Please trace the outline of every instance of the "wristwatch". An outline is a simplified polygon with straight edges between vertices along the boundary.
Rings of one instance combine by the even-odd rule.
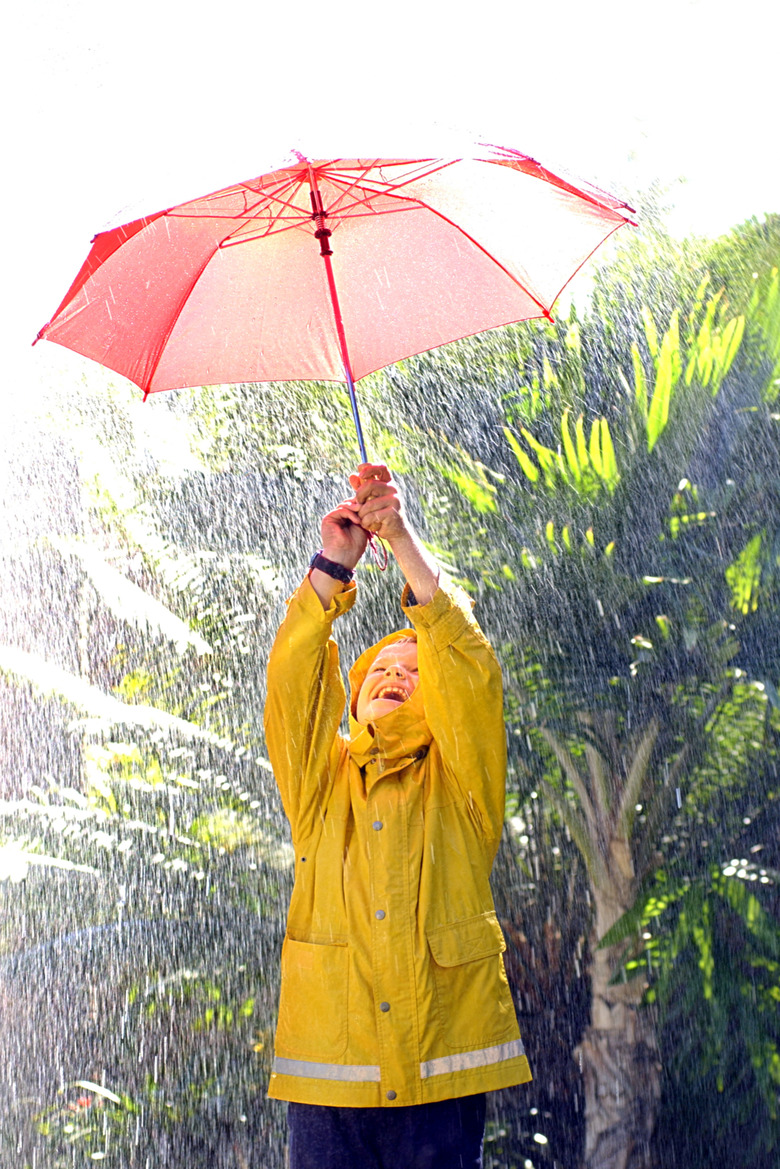
[[[323,554],[321,549],[312,556],[310,563],[310,569],[318,569],[327,575],[343,583],[348,584],[352,582],[354,574],[351,570],[342,565],[327,558]]]

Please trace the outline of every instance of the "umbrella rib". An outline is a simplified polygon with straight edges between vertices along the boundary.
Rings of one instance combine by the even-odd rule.
[[[409,199],[402,201],[407,205],[401,206],[396,205],[384,208],[375,208],[369,202],[357,201],[349,205],[347,209],[351,214],[340,213],[335,225],[336,227],[350,219],[387,215],[399,214],[407,212],[418,212],[426,209],[426,205]],[[353,211],[352,208],[363,206],[367,208],[362,211]],[[328,211],[328,218],[332,213]]]
[[[552,302],[554,304],[563,291],[582,268],[595,253],[613,234],[627,223],[635,226],[632,221],[624,219],[622,222],[615,224],[611,230],[597,243],[574,270],[558,291]]]
[[[415,182],[453,166],[457,162],[463,160],[455,159],[449,159],[440,161],[431,159],[426,161],[432,164],[436,161],[436,165],[430,165],[426,168],[421,166],[420,172],[412,175],[405,176],[403,181],[390,184],[390,189],[395,192]],[[383,193],[377,190],[377,193]]]
[[[372,180],[366,180],[365,176],[368,172],[364,171],[362,177],[365,183],[365,188],[360,188],[359,179],[344,185],[341,197],[328,208],[328,215],[333,214],[333,208],[339,207],[339,203],[354,189],[365,190],[365,194],[347,207],[341,207],[338,213],[343,216],[353,207],[362,203],[367,206],[372,213],[377,214],[383,213],[371,207],[371,199],[379,195],[384,195],[390,197],[409,184],[429,175],[453,165],[454,160],[450,160],[412,177],[406,178],[403,182],[395,183],[387,183],[383,186],[376,182],[374,187],[369,186]],[[339,178],[325,170],[322,175],[337,188],[341,186]],[[398,198],[405,198],[399,194]]]
[[[226,237],[220,244],[220,248],[228,248],[266,238],[294,228],[304,228],[305,222],[295,222],[276,228],[270,227],[265,230],[239,236],[234,233]],[[356,212],[349,215],[349,219],[371,217],[379,215],[398,214],[413,212],[420,212],[424,208],[409,201],[407,206],[397,207],[389,207],[382,210],[370,208],[363,212]],[[343,216],[332,224],[334,233],[347,216]],[[241,229],[237,227],[236,232]]]
[[[524,284],[507,269],[505,265],[468,233],[446,216],[433,208],[429,207],[430,211],[452,227],[462,236],[467,239],[480,251],[489,258],[491,262],[508,276],[510,280],[518,286],[539,308],[543,316],[549,320],[552,320],[550,311],[538,297]]]
[[[303,227],[310,219],[310,213],[294,201],[294,193],[284,199],[282,192],[293,189],[296,194],[305,184],[305,176],[296,174],[277,184],[276,189],[262,188],[262,194],[247,186],[232,188],[244,198],[245,207],[242,212],[186,213],[176,208],[165,213],[173,218],[211,219],[216,218],[239,220],[239,225],[223,239],[221,246],[234,246],[238,243],[266,237],[296,227]],[[397,192],[417,180],[453,165],[455,160],[448,160],[437,165],[419,168],[424,174],[407,175],[402,182],[388,182],[381,184],[366,177],[380,159],[376,159],[360,169],[358,176],[347,181],[340,176],[344,173],[327,167],[322,169],[319,174],[340,191],[339,197],[329,206],[327,213],[335,219],[361,216],[354,209],[363,205],[369,215],[398,213],[402,208],[378,209],[372,206],[372,200],[377,196],[405,198]],[[267,228],[242,239],[233,238],[247,224],[257,220],[253,212],[264,205],[268,206],[270,218]],[[253,204],[247,197],[249,190],[260,196]],[[278,211],[278,207],[287,208],[292,213],[288,218]],[[353,202],[345,202],[350,194],[357,191],[362,194],[353,196]]]
[[[346,172],[342,170],[333,170],[332,166],[326,166],[319,174],[333,184],[337,189],[342,188],[342,193],[328,209],[326,214],[330,215],[339,204],[352,190],[361,189],[360,184],[366,181],[369,172],[375,168],[380,160],[376,158],[370,163],[358,169],[357,175],[346,182],[342,177]],[[357,202],[365,202],[365,199],[361,199]]]
[[[623,201],[619,201],[601,189],[588,186],[588,190],[579,187],[569,180],[561,176],[556,175],[540,164],[536,163],[538,174],[551,185],[609,212],[619,212],[620,206],[635,215],[635,210]],[[604,200],[612,200],[611,204]]]
[[[267,204],[280,204],[281,206],[288,207],[299,215],[303,215],[309,217],[304,209],[291,201],[292,197],[282,198],[281,194],[276,190],[263,190],[264,199]],[[283,184],[281,184],[279,190],[284,191],[294,187],[296,195],[300,191],[303,186],[304,181],[301,177],[294,180],[289,179]],[[252,206],[255,207],[260,206],[263,200],[262,199]],[[256,195],[260,192],[254,192]]]
[[[276,202],[290,209],[296,213],[288,217],[269,211],[270,218],[264,230],[255,230],[250,234],[237,237],[238,233],[257,222],[256,218],[249,216],[244,216],[239,224],[234,230],[224,237],[219,246],[228,247],[259,239],[267,238],[273,235],[296,228],[301,228],[311,221],[311,215],[290,201],[275,195],[266,195],[266,203]],[[303,185],[300,181],[297,185],[299,189]]]
[[[254,212],[265,204],[275,203],[289,208],[299,217],[309,218],[305,209],[295,204],[289,199],[285,199],[275,190],[263,189],[261,193],[244,184],[232,189],[244,199],[244,211],[223,211],[216,210],[211,213],[197,213],[177,207],[165,213],[173,218],[200,219],[212,219],[216,218],[246,221],[254,218]],[[294,186],[299,190],[302,185],[302,179],[288,179],[279,183],[278,190],[283,191]],[[247,197],[249,191],[258,198],[251,203]],[[218,192],[219,196],[226,192]]]
[[[607,192],[588,183],[586,190],[576,184],[574,180],[554,173],[530,156],[509,149],[482,143],[488,149],[497,153],[501,157],[483,160],[494,165],[507,166],[514,170],[539,179],[566,192],[593,204],[604,210],[620,213],[621,207],[635,215],[635,209],[626,203]]]
[[[359,185],[361,177],[367,188],[376,194],[385,193],[399,188],[441,170],[449,167],[461,160],[453,159],[442,160],[432,159],[424,159],[418,160],[420,165],[413,174],[408,171],[409,163],[404,161],[396,163],[382,163],[382,159],[376,159],[371,165],[363,169],[360,176],[347,186],[347,191],[353,186]],[[402,181],[398,182],[385,179],[381,182],[367,177],[371,170],[377,169],[381,172],[390,168],[395,165],[407,167]],[[321,173],[332,182],[337,183],[339,176],[345,174],[344,170],[331,172],[327,165]]]
[[[342,216],[352,207],[360,203],[367,204],[368,196],[356,200],[348,207],[344,207],[344,201],[352,191],[361,189],[360,183],[365,180],[370,170],[374,168],[379,160],[378,159],[362,169],[357,177],[346,183],[335,176],[344,172],[332,172],[327,168],[320,172],[322,177],[326,179],[341,192],[333,204],[329,205],[326,212],[328,216],[335,214]]]
[[[349,184],[345,184],[340,196],[328,209],[327,216],[336,219],[363,217],[360,212],[353,212],[354,208],[363,206],[367,209],[362,215],[397,214],[403,211],[420,210],[419,206],[403,196],[396,196],[408,204],[404,207],[392,207],[381,210],[371,206],[371,198],[377,195],[386,195],[390,199],[401,184],[385,189],[368,190],[362,198],[354,198],[352,202],[344,205],[342,201],[349,195],[350,191],[360,190],[357,179]],[[252,221],[250,216],[242,217],[242,223],[221,242],[220,246],[225,248],[260,239],[297,227],[302,227],[309,222],[311,216],[288,199],[282,199],[279,195],[268,192],[266,196],[266,203],[275,202],[292,209],[296,214],[285,224],[282,216],[275,215],[265,229],[235,238],[246,223]],[[322,170],[321,175],[337,188],[341,187],[339,180],[330,172]],[[374,166],[373,162],[370,167],[363,169],[362,176]],[[302,178],[297,184],[298,190],[303,184]]]

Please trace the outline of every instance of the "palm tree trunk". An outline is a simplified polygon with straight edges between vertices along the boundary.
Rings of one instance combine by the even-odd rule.
[[[634,902],[628,852],[623,842],[612,841],[609,871],[617,879],[593,890],[596,912],[591,941],[591,1021],[576,1052],[584,1078],[586,1139],[584,1169],[653,1169],[651,1142],[660,1090],[660,1064],[654,1021],[648,1009],[639,1007],[645,987],[643,978],[609,985],[622,956],[622,944],[598,950],[598,940]]]

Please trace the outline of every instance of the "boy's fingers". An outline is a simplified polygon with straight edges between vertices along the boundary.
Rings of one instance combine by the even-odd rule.
[[[398,512],[394,511],[384,513],[376,513],[366,516],[362,519],[362,527],[369,532],[375,532],[382,536],[389,536],[392,532],[397,531]]]
[[[364,504],[369,500],[374,498],[383,499],[393,499],[397,498],[397,490],[393,484],[388,481],[369,480],[356,489],[356,493],[355,497],[358,504]]]
[[[361,523],[364,527],[380,525],[391,520],[394,522],[398,520],[400,513],[398,507],[388,506],[384,505],[378,501],[372,501],[371,503],[361,508],[359,514]]]
[[[397,494],[393,493],[379,493],[375,494],[368,494],[363,499],[358,498],[359,512],[361,515],[367,510],[374,511],[380,509],[391,509],[396,511],[400,511],[402,507],[401,501]]]
[[[357,503],[353,501],[346,501],[325,515],[324,520],[337,523],[342,526],[346,524],[352,524],[359,525],[361,521],[359,516]]]
[[[391,475],[389,470],[385,464],[375,464],[365,463],[358,466],[356,476],[350,476],[350,483],[354,486],[351,479],[356,478],[361,482],[371,480],[377,480],[385,482],[391,482]]]

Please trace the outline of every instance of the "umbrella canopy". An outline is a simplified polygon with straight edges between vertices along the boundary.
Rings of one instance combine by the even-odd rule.
[[[546,315],[573,274],[605,238],[630,219],[631,208],[608,194],[566,182],[521,153],[490,147],[478,158],[301,161],[97,235],[85,262],[59,308],[40,334],[123,374],[147,392],[205,384],[297,379],[345,380],[327,275],[319,259],[310,177],[319,191],[354,379],[410,355],[498,325]]]
[[[348,380],[363,458],[366,459],[352,382],[400,359],[492,327],[549,314],[557,297],[579,267],[608,236],[630,219],[631,208],[606,193],[569,182],[512,149],[483,147],[471,158],[308,160],[301,155],[278,169],[97,235],[85,262],[53,318],[37,335],[72,349],[127,377],[147,393],[195,385],[284,380]]]

